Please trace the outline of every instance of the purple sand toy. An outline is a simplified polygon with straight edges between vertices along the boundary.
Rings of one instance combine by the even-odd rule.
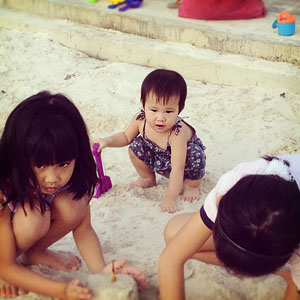
[[[121,12],[125,11],[132,8],[137,8],[141,6],[143,1],[144,0],[125,0],[118,3],[109,5],[108,7],[109,9],[113,9],[119,6],[121,6],[118,10]]]
[[[109,9],[113,9],[117,7],[128,3],[132,1],[133,0],[124,0],[124,1],[114,4],[109,5],[108,7]]]
[[[96,186],[96,193],[94,196],[94,198],[98,198],[103,194],[109,190],[111,187],[112,189],[112,184],[111,180],[109,176],[104,175],[101,157],[101,152],[102,151],[98,152],[99,145],[100,144],[97,143],[93,144],[93,150],[92,152],[95,157],[96,161],[97,169],[99,177],[99,181]]]
[[[143,1],[138,0],[136,1],[132,1],[128,3],[120,8],[119,9],[120,12],[125,11],[128,9],[133,8],[137,8],[141,6],[142,2]]]

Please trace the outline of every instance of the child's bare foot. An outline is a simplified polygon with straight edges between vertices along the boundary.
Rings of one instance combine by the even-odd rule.
[[[14,298],[23,295],[27,294],[28,292],[21,288],[16,287],[5,282],[4,280],[0,279],[0,296],[4,298]]]
[[[199,187],[195,188],[196,187],[191,187],[187,185],[186,185],[182,196],[181,198],[182,200],[191,202],[195,200],[199,200],[200,198],[200,191]]]
[[[161,204],[160,205],[161,211],[164,212],[173,213],[177,211],[177,206],[176,201],[163,200]]]
[[[76,271],[80,268],[81,264],[81,260],[76,256],[69,252],[58,251],[54,251],[48,249],[41,251],[23,255],[22,260],[23,265],[36,265],[41,264],[57,270],[70,271]]]
[[[144,189],[152,187],[157,185],[155,178],[141,177],[140,176],[137,180],[131,183],[130,182],[130,187],[132,188],[136,187],[140,187]]]
[[[200,188],[202,179],[195,180],[187,179],[186,179],[184,183],[184,189],[183,194],[181,197],[182,200],[186,201],[191,202],[195,200],[199,200],[200,198]]]

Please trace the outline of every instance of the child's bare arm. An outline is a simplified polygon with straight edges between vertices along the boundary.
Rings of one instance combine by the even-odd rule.
[[[72,282],[66,283],[56,281],[38,274],[26,268],[15,263],[15,264],[8,266],[4,265],[1,261],[1,267],[5,267],[5,274],[0,276],[6,281],[10,283],[15,286],[17,286],[29,291],[44,295],[65,300],[76,300],[91,299],[91,293],[88,288],[84,287],[82,283],[77,279],[70,281]]]
[[[174,237],[166,247],[160,256],[158,264],[158,273],[160,297],[161,300],[181,300],[185,299],[184,282],[184,273],[183,271],[184,263],[196,253],[197,253],[212,234],[212,231],[208,229],[202,220],[199,213],[195,213],[190,219]]]
[[[129,144],[130,144],[134,137],[138,135],[139,133],[139,126],[141,122],[142,121],[136,120],[137,113],[131,121],[127,128],[123,131],[113,135],[105,138],[101,138],[97,139],[93,142],[98,143],[99,143],[100,147],[99,146],[99,151],[106,147],[123,147]]]
[[[176,201],[179,195],[183,185],[184,174],[184,170],[186,158],[187,146],[187,142],[186,138],[182,132],[178,136],[174,136],[172,140],[170,138],[171,154],[171,163],[172,169],[170,174],[167,192],[161,206],[162,211],[175,212],[176,210]]]
[[[85,216],[81,222],[73,231],[73,236],[76,243],[78,249],[82,257],[86,263],[91,272],[95,273],[102,272],[103,268],[105,267],[105,263],[102,250],[99,239],[93,228],[91,224],[90,211],[90,207],[87,203],[87,208]]]
[[[298,291],[297,287],[293,281],[290,271],[283,270],[279,270],[275,272],[277,274],[284,278],[287,284],[286,291],[285,290],[284,300],[300,300],[300,295]]]
[[[72,283],[64,283],[53,280],[36,273],[27,268],[16,263],[16,246],[10,219],[11,212],[6,206],[0,219],[0,266],[1,264],[0,273],[0,278],[12,286],[18,287],[26,290],[56,298],[72,300],[87,299],[91,299],[91,294],[88,289],[82,286],[79,286],[75,289],[72,288]]]
[[[81,223],[77,227],[73,232],[74,239],[79,250],[83,258],[90,270],[94,273],[111,273],[112,269],[112,264],[110,263],[106,264],[103,255],[99,239],[91,225],[90,214],[90,208],[88,204],[86,215]],[[122,259],[115,262],[115,273],[122,273],[130,275],[136,280],[140,289],[141,289],[147,285],[146,278],[143,273],[139,270],[133,267],[126,267],[127,260]]]

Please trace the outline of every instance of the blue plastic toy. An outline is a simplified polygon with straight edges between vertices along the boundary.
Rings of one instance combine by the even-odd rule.
[[[278,28],[278,34],[282,35],[287,36],[293,35],[295,32],[295,24],[296,18],[288,13],[289,12],[280,12],[280,13],[277,20],[274,20],[273,24],[272,25],[273,28]]]

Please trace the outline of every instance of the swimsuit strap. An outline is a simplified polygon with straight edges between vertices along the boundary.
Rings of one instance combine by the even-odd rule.
[[[175,135],[178,135],[180,131],[180,128],[182,128],[182,125],[180,123],[181,121],[185,123],[186,123],[182,118],[178,117],[179,118],[173,126],[168,135],[167,144],[168,146],[169,144],[169,139],[173,131],[174,131]],[[145,137],[145,130],[146,122],[145,113],[143,109],[141,109],[140,113],[137,115],[136,120],[144,120],[143,129],[143,137]]]
[[[145,113],[143,109],[141,109],[141,110],[137,117],[136,116],[136,120],[144,120],[143,129],[143,139],[145,136],[145,128],[146,122]]]
[[[63,186],[53,193],[51,194],[45,194],[43,198],[43,200],[50,204],[51,204],[55,196],[60,192],[64,190],[67,190],[71,185],[72,184],[67,184]]]
[[[181,120],[182,121],[184,122],[182,118],[179,117],[179,118],[175,124],[172,128],[172,129],[169,134],[170,136],[173,130],[175,133],[175,135],[178,135],[180,131],[180,128],[182,128],[182,125],[180,125]]]
[[[143,109],[141,109],[139,114],[137,115],[136,120],[144,120],[145,118],[145,113]]]
[[[174,124],[168,135],[167,144],[167,148],[169,145],[169,140],[172,133],[174,130],[175,135],[178,135],[180,131],[180,128],[182,128],[182,125],[180,125],[180,122],[183,121],[179,116],[179,118],[175,124],[175,126]]]

